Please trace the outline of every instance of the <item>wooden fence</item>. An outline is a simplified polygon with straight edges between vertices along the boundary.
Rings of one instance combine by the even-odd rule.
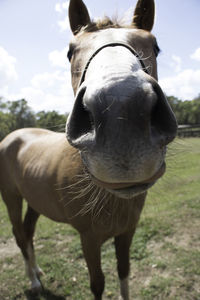
[[[196,124],[198,125],[179,125],[178,128],[178,137],[183,137],[181,138],[188,137],[200,137],[200,124]]]

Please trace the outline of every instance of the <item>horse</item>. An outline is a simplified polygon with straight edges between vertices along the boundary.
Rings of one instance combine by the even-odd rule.
[[[160,50],[155,37],[151,32],[154,23],[155,5],[154,0],[138,0],[134,12],[131,24],[125,26],[107,17],[93,22],[82,0],[70,0],[68,14],[73,37],[69,45],[68,58],[71,63],[71,76],[75,99],[73,108],[67,120],[65,133],[56,133],[44,129],[30,128],[20,129],[9,134],[0,144],[0,188],[3,200],[6,205],[16,241],[23,255],[32,290],[38,293],[42,290],[40,276],[42,272],[36,262],[34,251],[33,238],[36,222],[41,214],[55,221],[71,224],[79,233],[83,252],[89,272],[90,286],[95,300],[101,300],[104,289],[104,276],[101,266],[101,246],[107,239],[114,238],[121,297],[125,300],[129,299],[128,277],[130,268],[129,251],[133,236],[143,208],[148,189],[152,187],[165,172],[166,166],[165,160],[167,145],[174,140],[177,130],[176,119],[157,80],[157,67],[156,58]],[[22,221],[22,203],[24,198],[27,203],[27,210]]]

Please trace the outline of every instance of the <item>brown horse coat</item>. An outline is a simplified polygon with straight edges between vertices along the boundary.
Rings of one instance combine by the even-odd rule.
[[[72,84],[75,96],[75,104],[67,123],[66,131],[67,139],[64,133],[55,133],[41,129],[22,129],[9,134],[0,144],[0,190],[8,211],[16,241],[21,250],[25,260],[27,273],[31,281],[32,289],[37,292],[41,292],[42,286],[39,278],[42,272],[36,263],[33,245],[33,238],[36,221],[41,214],[57,222],[69,223],[80,232],[81,243],[90,275],[90,286],[96,300],[101,300],[104,288],[104,275],[101,268],[101,244],[109,238],[114,236],[121,295],[124,300],[128,300],[129,249],[144,203],[147,191],[165,173],[165,157],[167,144],[173,140],[176,134],[177,125],[176,120],[157,81],[156,57],[159,51],[155,37],[150,32],[154,22],[154,0],[138,0],[131,26],[123,28],[108,19],[95,23],[91,21],[87,9],[82,0],[71,0],[69,7],[69,19],[74,38],[70,45],[68,57],[71,62],[72,74]],[[22,201],[24,197],[28,204],[25,220],[22,220]]]

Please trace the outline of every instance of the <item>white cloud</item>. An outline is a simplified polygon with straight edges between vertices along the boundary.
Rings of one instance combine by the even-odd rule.
[[[60,50],[55,50],[49,53],[49,59],[52,65],[53,66],[62,68],[66,69],[67,68],[67,64],[68,60],[67,59],[67,55],[68,47],[65,47],[63,50],[59,51]]]
[[[57,3],[56,3],[55,7],[55,11],[59,13],[62,13],[68,10],[69,5],[69,1],[65,1],[67,2]]]
[[[56,3],[55,7],[55,11],[59,13],[61,15],[65,14],[65,18],[61,20],[60,19],[57,23],[59,27],[61,32],[65,31],[69,29],[70,29],[69,21],[68,17],[68,13],[67,13],[69,5],[69,1],[64,2]]]
[[[16,64],[16,58],[8,54],[8,53],[4,48],[0,46],[0,90],[1,92],[7,88],[10,83],[16,80],[17,80],[18,76],[15,66]]]
[[[169,77],[164,78],[158,81],[163,89],[167,95],[172,95],[177,97],[183,100],[190,100],[196,97],[200,92],[200,69],[197,70],[187,69],[178,73],[177,75]]]
[[[176,55],[172,55],[172,61],[171,66],[175,71],[177,73],[181,71],[182,61],[181,57],[180,57]]]
[[[200,62],[200,48],[197,48],[195,51],[190,57],[195,60]]]
[[[69,69],[69,65],[66,64],[67,60],[66,54],[67,48],[62,49],[64,50],[55,50],[49,53],[49,60],[51,64],[54,68],[52,72],[45,72],[34,75],[30,81],[30,84],[22,88],[21,87],[17,93],[11,94],[9,87],[5,86],[4,89],[0,89],[4,92],[0,94],[1,95],[10,100],[14,100],[18,99],[25,98],[32,109],[36,111],[46,110],[47,111],[52,110],[56,110],[62,113],[70,112],[73,106],[74,97],[71,84],[71,73]],[[15,62],[15,60],[11,58],[11,62]]]
[[[60,3],[56,3],[55,7],[55,11],[59,13],[63,12],[62,11]]]
[[[62,76],[60,71],[58,71],[51,73],[47,72],[39,74],[36,75],[32,78],[31,83],[34,88],[45,89],[49,89],[54,86],[56,82],[61,82],[65,81],[65,78]]]
[[[71,28],[70,27],[68,16],[66,16],[63,20],[59,21],[58,20],[58,25],[59,27],[61,32],[65,31]]]
[[[55,109],[63,113],[71,111],[73,105],[73,101],[74,97],[71,85],[71,75],[69,71],[54,71],[56,72],[49,73],[47,72],[35,75],[31,81],[31,85],[27,87],[21,89],[20,93],[24,98],[28,100],[29,105],[36,111],[43,110],[53,110]]]

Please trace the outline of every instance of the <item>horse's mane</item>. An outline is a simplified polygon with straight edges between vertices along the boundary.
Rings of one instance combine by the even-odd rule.
[[[117,19],[117,17],[113,17],[112,19],[106,16],[102,19],[100,19],[96,21],[92,21],[87,25],[81,28],[80,27],[80,31],[89,32],[93,32],[105,29],[112,28],[128,28],[132,27],[133,29],[133,25],[125,25],[121,23],[124,23]]]
[[[105,17],[102,19],[100,19],[94,22],[92,22],[86,26],[84,27],[84,31],[89,32],[97,31],[100,30],[110,28],[118,28],[122,27],[117,20],[111,19],[109,17]]]

